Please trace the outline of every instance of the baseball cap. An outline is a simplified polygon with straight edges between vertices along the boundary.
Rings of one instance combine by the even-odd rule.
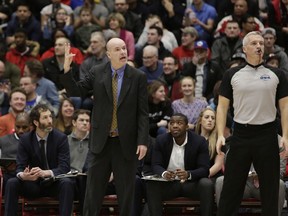
[[[198,32],[194,27],[190,26],[186,27],[181,29],[182,33],[187,33],[192,35],[198,37]]]
[[[266,35],[267,34],[273,34],[271,35],[276,36],[276,32],[274,28],[268,27],[269,28],[264,28],[262,31],[262,36]]]
[[[242,52],[237,52],[233,54],[231,60],[241,59],[242,60],[246,60],[246,57],[244,53]]]
[[[197,41],[196,41],[194,45],[194,49],[206,49],[207,51],[208,47],[208,46],[206,42],[207,41],[201,40]]]
[[[280,59],[278,56],[273,53],[271,53],[271,55],[270,53],[268,57],[267,57],[265,62],[267,63],[268,62],[273,59],[275,59],[279,61]]]

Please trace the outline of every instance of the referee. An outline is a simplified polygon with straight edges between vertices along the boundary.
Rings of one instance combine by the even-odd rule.
[[[247,34],[243,40],[243,50],[246,55],[247,64],[230,69],[224,75],[220,89],[219,102],[217,110],[217,127],[218,131],[217,150],[217,154],[224,154],[221,150],[222,145],[225,145],[224,131],[227,113],[229,106],[232,106],[234,111],[234,131],[230,143],[230,148],[227,153],[224,177],[224,182],[218,210],[218,216],[231,216],[238,215],[238,211],[241,201],[246,181],[251,164],[252,162],[259,177],[260,190],[261,196],[262,216],[278,216],[279,170],[279,147],[284,148],[283,155],[287,156],[288,150],[288,84],[284,72],[278,69],[263,65],[264,40],[260,33],[255,31]],[[276,105],[278,105],[281,113],[281,119],[283,135],[279,146],[277,139],[276,115],[277,109]]]

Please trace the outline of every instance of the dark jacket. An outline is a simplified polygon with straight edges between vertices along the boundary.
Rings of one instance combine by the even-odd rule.
[[[53,57],[45,59],[42,61],[45,72],[44,77],[55,83],[56,86],[58,90],[62,90],[64,87],[62,83],[60,81],[60,75],[63,74],[63,70],[60,69],[58,65],[58,63],[55,56],[53,56]],[[72,70],[73,77],[77,82],[79,79],[79,66],[73,62],[72,62],[71,66]]]
[[[42,33],[41,28],[39,21],[38,22],[34,16],[32,16],[30,17],[27,22],[22,25],[20,23],[17,17],[16,16],[12,16],[12,18],[9,22],[6,31],[6,36],[12,36],[14,35],[16,30],[21,27],[25,29],[27,33],[27,38],[30,40],[37,41],[39,42],[42,37]]]
[[[185,170],[191,173],[191,181],[195,181],[199,179],[204,177],[208,177],[210,165],[209,164],[209,157],[208,144],[204,137],[203,137],[194,133],[195,132],[187,131],[188,137],[187,143],[185,146],[184,160]],[[157,174],[161,176],[164,171],[166,171],[169,164],[170,159],[173,147],[173,138],[171,133],[167,133],[158,136],[156,140],[155,146],[153,150],[152,159],[152,167],[154,174]]]
[[[162,120],[166,120],[169,121],[173,113],[173,109],[172,108],[171,103],[169,100],[165,100],[167,101],[161,102],[158,104],[156,104],[149,102],[149,132],[150,136],[155,137],[157,136],[157,132],[158,128],[157,123]]]
[[[47,140],[47,151],[46,155],[49,168],[53,172],[55,176],[66,173],[70,171],[70,157],[68,140],[66,135],[54,128],[49,134]],[[17,173],[22,172],[29,166],[30,168],[35,167],[39,167],[43,169],[43,165],[42,163],[40,149],[40,145],[37,139],[35,129],[33,131],[22,135],[19,142],[16,161],[17,163]]]
[[[147,103],[148,99],[147,92],[147,81],[144,73],[126,64],[120,94],[118,99],[117,116],[118,127],[120,144],[123,150],[123,155],[130,160],[135,159],[135,153],[138,145],[147,145],[148,139],[148,107]],[[77,83],[72,76],[71,71],[63,75],[61,81],[69,96],[81,96],[85,97],[89,91],[93,91],[94,100],[93,101],[93,106],[90,139],[89,146],[91,153],[101,153],[106,143],[111,127],[113,106],[112,81],[112,74],[110,62],[98,65],[89,70],[87,76],[82,80]]]

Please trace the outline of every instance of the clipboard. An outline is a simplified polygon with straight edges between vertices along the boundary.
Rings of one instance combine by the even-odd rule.
[[[16,170],[16,158],[0,158],[0,166],[2,170],[2,172],[7,173],[15,172]]]

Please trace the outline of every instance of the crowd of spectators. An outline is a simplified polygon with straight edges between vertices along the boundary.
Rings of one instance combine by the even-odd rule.
[[[75,54],[71,69],[75,80],[83,80],[92,67],[108,61],[105,48],[106,42],[113,37],[119,37],[127,44],[128,63],[147,74],[149,101],[150,140],[154,140],[158,135],[168,132],[170,117],[177,112],[187,116],[189,129],[205,137],[209,144],[210,162],[210,178],[215,178],[222,174],[221,169],[225,160],[216,156],[215,149],[216,140],[215,123],[218,91],[222,76],[227,69],[245,63],[245,55],[242,49],[242,40],[250,31],[260,31],[264,39],[265,52],[262,60],[273,67],[281,68],[288,78],[288,39],[288,0],[282,0],[166,0],[44,0],[40,1],[24,0],[2,0],[0,8],[0,138],[17,132],[17,114],[24,111],[28,113],[39,103],[46,104],[53,112],[56,118],[54,122],[55,127],[67,135],[70,141],[76,142],[77,134],[73,129],[77,126],[78,115],[90,115],[90,112],[83,111],[75,117],[74,112],[79,109],[93,110],[93,97],[91,92],[84,98],[68,96],[60,80],[63,70],[65,43],[71,43],[71,52]],[[233,128],[232,117],[229,115],[227,123],[227,138]],[[205,117],[212,122],[213,127],[205,128]],[[87,130],[81,136],[81,142],[88,139]],[[77,150],[72,150],[74,157]],[[85,163],[82,157],[81,166]]]

